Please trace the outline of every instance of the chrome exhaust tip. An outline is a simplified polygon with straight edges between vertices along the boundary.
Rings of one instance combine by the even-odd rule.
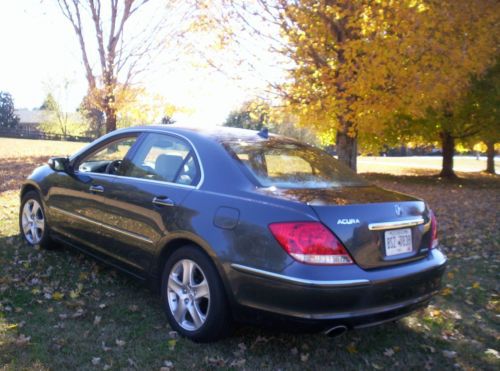
[[[348,330],[347,326],[343,325],[336,325],[338,326],[331,327],[324,331],[324,334],[329,337],[335,337],[339,336],[343,334]]]

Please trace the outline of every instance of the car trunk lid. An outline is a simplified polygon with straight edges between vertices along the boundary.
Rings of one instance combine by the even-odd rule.
[[[423,201],[405,194],[390,191],[373,186],[332,189],[275,189],[270,191],[277,197],[306,203],[313,209],[320,219],[342,242],[356,263],[364,269],[380,268],[404,263],[423,258],[427,255],[431,243],[430,228],[430,216]]]

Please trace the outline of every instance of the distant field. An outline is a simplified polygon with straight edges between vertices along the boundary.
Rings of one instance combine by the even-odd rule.
[[[0,159],[19,159],[31,157],[30,162],[35,164],[38,159],[41,163],[45,162],[47,157],[70,155],[83,147],[86,143],[42,140],[0,138]],[[440,171],[442,159],[440,156],[420,156],[398,157],[368,157],[362,156],[358,158],[358,172],[363,173],[372,172],[394,174],[420,174],[426,170],[431,170]],[[455,170],[461,172],[476,172],[483,171],[486,167],[486,158],[483,156],[478,159],[473,156],[455,156]],[[500,164],[500,158],[497,157],[495,160],[497,168]]]
[[[43,140],[22,139],[6,138],[0,138],[0,159],[11,158],[36,157],[39,156],[62,156],[69,155],[75,152],[87,143]]]
[[[368,157],[362,156],[358,158],[358,171],[362,173],[369,172],[412,175],[418,175],[426,170],[433,170],[437,171],[441,170],[442,156],[419,156],[397,157]],[[460,172],[477,172],[484,171],[486,167],[486,157],[482,156],[478,159],[474,156],[455,156],[454,161],[454,170]],[[495,160],[497,171],[500,165],[500,159],[498,156]]]

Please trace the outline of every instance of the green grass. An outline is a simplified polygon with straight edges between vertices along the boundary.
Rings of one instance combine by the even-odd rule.
[[[429,307],[398,322],[363,330],[349,332],[339,338],[328,338],[321,335],[279,330],[260,326],[237,326],[232,336],[215,344],[196,344],[177,336],[168,325],[157,295],[136,281],[72,250],[64,249],[45,251],[29,248],[18,235],[17,216],[19,204],[17,187],[10,186],[0,193],[0,370],[35,369],[157,369],[168,366],[172,369],[386,369],[403,368],[412,370],[453,368],[491,370],[499,369],[500,332],[499,261],[500,234],[498,226],[498,205],[500,182],[498,177],[475,174],[450,182],[429,176],[419,177],[367,174],[369,180],[382,186],[424,197],[438,215],[440,240],[449,261],[442,294],[434,299]]]

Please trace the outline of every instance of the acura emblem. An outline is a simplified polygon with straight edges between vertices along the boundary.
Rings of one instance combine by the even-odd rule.
[[[402,212],[402,210],[400,206],[399,205],[395,205],[395,212],[397,216],[401,216]]]

